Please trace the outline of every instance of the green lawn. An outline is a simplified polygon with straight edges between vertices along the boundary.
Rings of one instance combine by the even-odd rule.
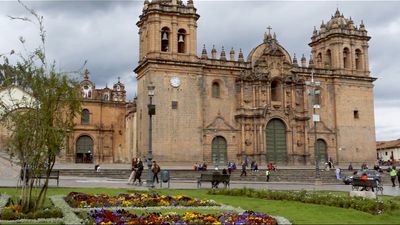
[[[275,201],[244,197],[239,197],[219,195],[208,195],[206,189],[196,190],[191,190],[164,189],[155,191],[168,195],[174,195],[183,194],[195,197],[213,199],[218,202],[249,210],[258,211],[272,215],[276,215],[285,217],[295,224],[400,224],[400,210],[396,210],[389,213],[385,213],[381,215],[374,215],[351,209],[347,209],[295,202],[287,201]],[[118,194],[122,192],[134,192],[130,189],[118,189],[96,188],[51,188],[48,193],[51,195],[55,195],[66,194],[72,191],[90,193],[106,193],[112,195]],[[6,193],[15,196],[18,192],[18,190],[14,188],[0,188],[0,193]],[[391,199],[400,202],[400,197],[388,197],[386,196],[382,199]]]

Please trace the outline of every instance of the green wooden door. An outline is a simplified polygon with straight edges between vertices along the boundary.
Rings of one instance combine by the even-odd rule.
[[[218,166],[225,166],[227,163],[227,143],[224,137],[218,136],[219,137],[215,137],[212,142],[212,161],[213,165]]]
[[[284,124],[281,120],[277,119],[273,119],[267,124],[266,131],[266,158],[267,162],[269,162],[281,164],[286,164],[287,162],[287,153],[286,132],[286,128]]]
[[[93,142],[92,138],[86,135],[79,137],[76,143],[76,153],[75,162],[78,163],[92,163],[93,149]]]
[[[327,146],[326,142],[322,139],[317,139],[317,144],[316,155],[318,155],[319,163],[320,166],[322,166],[328,161],[327,150]]]
[[[76,145],[76,153],[92,153],[93,155],[93,140],[88,136],[82,136],[78,138]]]

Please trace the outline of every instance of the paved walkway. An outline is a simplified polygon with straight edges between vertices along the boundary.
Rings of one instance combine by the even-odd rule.
[[[351,191],[351,186],[342,184],[327,184],[317,185],[310,183],[294,183],[272,182],[237,181],[236,181],[231,181],[230,188],[239,188],[246,187],[258,189],[287,190],[315,190],[338,191]],[[60,187],[96,187],[119,188],[125,188],[143,190],[148,188],[145,185],[139,186],[128,185],[126,179],[112,179],[106,178],[102,179],[98,177],[82,177],[60,176]],[[10,161],[4,158],[0,157],[0,187],[14,187],[18,184],[19,178],[19,166],[10,162]],[[170,188],[179,189],[197,189],[197,183],[195,179],[191,180],[172,179],[170,183]],[[400,196],[400,187],[384,186],[384,195]],[[210,188],[212,184],[203,182],[202,187],[204,188]],[[56,187],[56,180],[50,180],[50,186]],[[163,183],[163,188],[167,187],[167,183]],[[161,188],[158,184],[155,188]],[[147,178],[143,177],[143,181]]]

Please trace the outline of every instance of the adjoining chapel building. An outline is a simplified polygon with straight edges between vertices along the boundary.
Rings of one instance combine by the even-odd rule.
[[[197,54],[197,22],[199,16],[192,0],[185,3],[175,0],[145,0],[143,11],[138,20],[140,43],[139,64],[134,71],[137,75],[136,127],[137,137],[137,156],[146,157],[149,145],[148,86],[155,85],[155,93],[152,101],[156,106],[156,113],[153,117],[153,137],[152,146],[153,158],[163,165],[173,164],[186,165],[204,161],[211,165],[225,165],[229,161],[240,163],[243,159],[255,160],[260,164],[272,162],[282,165],[314,165],[316,157],[325,162],[330,156],[334,161],[344,164],[350,163],[374,162],[376,158],[373,93],[373,85],[374,79],[369,72],[368,43],[370,39],[363,22],[357,27],[351,19],[345,18],[338,10],[327,23],[322,23],[319,30],[315,29],[311,36],[311,57],[308,61],[303,57],[299,60],[281,45],[275,35],[267,32],[246,58],[232,49],[228,53],[223,50],[218,54],[215,48],[208,50],[204,47],[201,54]],[[114,139],[114,149],[120,142]],[[315,152],[315,142],[319,151]],[[117,129],[124,133],[123,127]]]
[[[126,96],[125,85],[120,82],[118,77],[118,82],[113,85],[112,89],[106,87],[102,89],[97,89],[94,83],[90,80],[89,71],[85,70],[84,78],[80,84],[80,90],[82,97],[81,110],[81,115],[76,117],[74,123],[76,124],[72,133],[71,133],[66,147],[61,154],[60,160],[65,162],[82,163],[115,163],[130,162],[131,158],[136,155],[134,141],[134,119],[135,107],[134,103],[126,102]]]

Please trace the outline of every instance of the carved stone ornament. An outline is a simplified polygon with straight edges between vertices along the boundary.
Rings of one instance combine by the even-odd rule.
[[[249,71],[243,70],[240,74],[238,80],[249,81],[269,81],[271,77],[270,71],[263,68],[257,67],[253,71]]]

